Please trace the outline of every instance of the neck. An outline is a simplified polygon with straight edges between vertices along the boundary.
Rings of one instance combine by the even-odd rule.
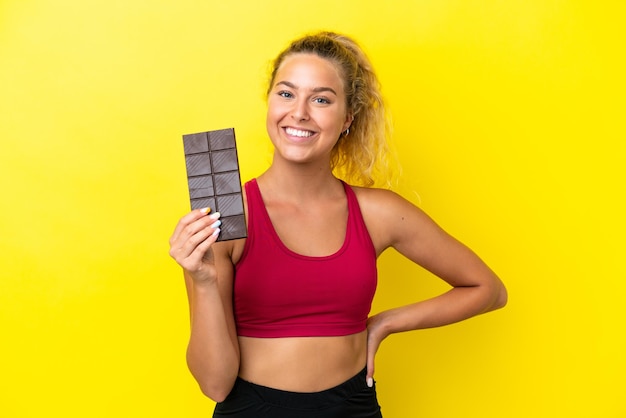
[[[333,175],[329,164],[322,166],[318,165],[296,164],[285,164],[280,161],[275,159],[267,171],[258,177],[258,181],[267,192],[271,192],[275,196],[290,200],[301,200],[313,198],[333,197],[337,192],[343,193],[343,189],[339,180]]]

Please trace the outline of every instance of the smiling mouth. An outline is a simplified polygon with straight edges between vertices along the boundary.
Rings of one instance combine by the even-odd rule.
[[[286,130],[285,131],[288,135],[297,137],[302,138],[307,138],[313,135],[314,133],[315,132],[305,130],[301,130],[289,127],[288,127],[284,129]]]

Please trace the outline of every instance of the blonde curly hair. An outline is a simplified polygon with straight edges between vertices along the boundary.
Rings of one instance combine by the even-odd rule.
[[[389,178],[379,178],[389,171],[389,150],[388,139],[391,129],[390,122],[380,90],[380,84],[369,59],[357,43],[347,36],[322,30],[295,40],[273,60],[267,95],[271,91],[277,71],[286,57],[295,54],[304,53],[315,54],[334,63],[340,71],[344,82],[347,107],[354,117],[347,134],[342,134],[333,150],[331,157],[331,168],[336,175],[350,183],[365,186],[371,186],[377,183],[389,184]]]

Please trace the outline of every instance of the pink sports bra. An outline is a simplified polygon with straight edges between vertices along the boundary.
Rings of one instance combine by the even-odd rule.
[[[342,246],[335,254],[321,257],[303,256],[292,251],[283,244],[275,230],[265,207],[256,180],[254,179],[245,184],[248,212],[248,235],[241,258],[235,267],[234,294],[234,311],[238,335],[263,338],[286,337],[335,336],[354,334],[365,330],[377,283],[376,252],[362,217],[354,191],[343,182],[348,204],[348,221],[345,239]]]

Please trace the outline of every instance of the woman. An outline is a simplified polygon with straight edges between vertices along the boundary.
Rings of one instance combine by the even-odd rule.
[[[187,355],[188,366],[205,394],[217,402],[214,417],[381,417],[373,379],[375,354],[381,342],[390,334],[454,323],[504,306],[508,295],[501,281],[472,251],[447,234],[416,206],[389,190],[352,186],[335,177],[340,170],[346,178],[367,186],[373,184],[372,175],[385,145],[385,112],[376,77],[367,58],[354,41],[342,35],[322,32],[296,40],[276,58],[268,90],[267,131],[275,149],[272,164],[261,176],[246,183],[244,193],[249,238],[215,243],[219,230],[219,215],[208,208],[193,211],[180,220],[170,240],[170,254],[184,269],[191,314],[191,333]],[[451,290],[435,298],[368,316],[376,285],[376,258],[389,246],[451,284]]]

